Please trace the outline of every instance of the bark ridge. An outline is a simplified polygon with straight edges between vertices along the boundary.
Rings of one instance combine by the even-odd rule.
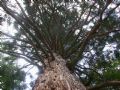
[[[66,63],[64,59],[62,59],[62,57],[55,54],[54,53],[55,59],[55,60],[49,63],[51,64],[47,66],[49,67],[45,67],[47,68],[45,69],[43,74],[39,76],[35,84],[35,86],[33,90],[86,90],[86,88],[80,83],[79,79],[75,78],[76,77],[72,74],[70,72],[66,66]]]

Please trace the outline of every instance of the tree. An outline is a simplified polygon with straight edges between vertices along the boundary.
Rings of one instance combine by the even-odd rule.
[[[1,0],[0,5],[5,12],[9,15],[15,20],[14,25],[17,31],[17,33],[13,36],[12,36],[1,31],[1,33],[12,39],[12,41],[6,44],[12,47],[10,48],[0,50],[1,52],[5,53],[26,59],[30,64],[37,66],[41,71],[41,67],[39,63],[42,63],[44,73],[38,78],[33,89],[36,90],[59,90],[57,89],[64,90],[85,90],[85,88],[78,79],[78,77],[89,90],[101,89],[102,87],[106,87],[110,90],[114,86],[119,86],[120,84],[119,78],[115,79],[114,78],[109,81],[111,78],[105,79],[110,75],[109,72],[112,68],[118,73],[119,68],[118,64],[112,65],[117,61],[113,61],[119,56],[119,30],[120,23],[118,12],[119,14],[119,4],[120,6],[119,0],[114,1],[112,0],[93,0],[89,1],[85,0],[48,0],[50,1],[44,0],[23,0],[21,3],[15,0],[15,6],[8,0]],[[115,49],[111,51],[103,51],[107,45],[116,44]],[[104,83],[97,86],[100,82],[104,82]],[[21,51],[19,53],[16,49]],[[89,87],[93,85],[95,87]],[[112,63],[110,62],[112,59]]]
[[[24,84],[20,83],[24,80],[25,76],[25,73],[18,68],[14,63],[15,58],[10,56],[5,56],[3,57],[1,53],[0,55],[1,59],[0,60],[0,89],[3,90],[10,90],[17,89],[22,90],[26,88]]]

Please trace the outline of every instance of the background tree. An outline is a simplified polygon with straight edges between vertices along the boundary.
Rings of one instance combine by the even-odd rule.
[[[1,33],[12,39],[12,41],[6,44],[13,47],[10,49],[1,49],[0,51],[7,54],[12,55],[19,57],[25,58],[28,62],[36,66],[41,70],[41,62],[44,72],[42,77],[38,78],[39,84],[33,89],[38,90],[39,86],[47,85],[53,90],[52,86],[48,85],[49,80],[48,78],[53,78],[53,81],[50,79],[53,84],[50,85],[57,85],[53,82],[54,80],[54,75],[56,76],[54,72],[54,68],[61,76],[66,70],[65,76],[69,75],[70,77],[74,78],[71,73],[75,73],[75,74],[83,83],[88,89],[92,90],[98,89],[104,87],[109,90],[114,88],[118,89],[120,85],[119,76],[119,44],[119,40],[120,40],[119,36],[120,32],[119,28],[120,24],[119,8],[120,3],[119,0],[114,1],[110,0],[90,0],[92,1],[86,0],[49,0],[51,1],[43,0],[39,0],[41,1],[35,0],[31,1],[27,0],[24,0],[20,3],[16,0],[14,5],[8,0],[1,0],[0,5],[5,12],[11,16],[15,20],[14,25],[17,31],[14,36],[12,36],[1,31]],[[71,84],[76,81],[80,90],[81,90],[77,81],[72,79],[66,78],[67,81],[71,83],[67,86],[64,80],[64,86],[60,83],[61,88],[74,88]],[[109,47],[108,51],[106,48],[111,45],[115,47],[112,49]],[[43,78],[48,75],[47,81]],[[62,69],[58,72],[58,68]],[[57,78],[57,82],[61,81]],[[66,69],[69,68],[70,72]],[[51,71],[53,71],[51,77]],[[56,77],[59,77],[58,73]],[[102,82],[103,84],[98,85]],[[19,50],[20,52],[16,51]],[[7,42],[2,42],[5,43]]]
[[[1,58],[0,61],[0,89],[3,90],[10,90],[17,89],[22,90],[26,88],[25,84],[21,82],[24,81],[25,73],[18,68],[15,64],[13,60],[16,59],[10,56],[4,56],[6,57],[1,56],[3,54],[0,54],[0,58]]]

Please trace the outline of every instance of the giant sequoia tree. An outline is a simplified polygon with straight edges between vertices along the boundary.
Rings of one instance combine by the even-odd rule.
[[[14,19],[14,25],[17,31],[13,36],[8,34],[2,31],[0,33],[12,39],[9,42],[3,41],[2,44],[6,45],[7,48],[3,49],[0,49],[0,52],[9,54],[14,56],[23,58],[31,64],[37,66],[40,70],[43,69],[43,73],[37,79],[33,90],[87,90],[85,89],[93,90],[100,89],[104,87],[109,90],[115,88],[119,89],[120,84],[119,64],[120,64],[119,60],[120,36],[119,38],[120,30],[120,17],[119,12],[120,6],[119,8],[120,3],[119,0],[113,1],[115,0],[21,0],[19,3],[18,0],[0,0],[0,6],[2,11]],[[115,48],[111,50],[105,50],[105,46],[114,44]],[[14,1],[14,6],[12,1]]]

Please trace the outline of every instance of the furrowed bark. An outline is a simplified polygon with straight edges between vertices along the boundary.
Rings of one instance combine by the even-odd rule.
[[[74,75],[71,73],[70,72],[66,66],[66,63],[64,59],[62,59],[62,57],[55,54],[54,53],[55,59],[55,60],[49,63],[51,64],[46,66],[49,66],[44,69],[44,73],[37,78],[39,79],[37,79],[34,87],[33,90],[86,90],[86,89],[83,84],[81,84],[78,78]],[[48,64],[47,62],[46,64]]]

